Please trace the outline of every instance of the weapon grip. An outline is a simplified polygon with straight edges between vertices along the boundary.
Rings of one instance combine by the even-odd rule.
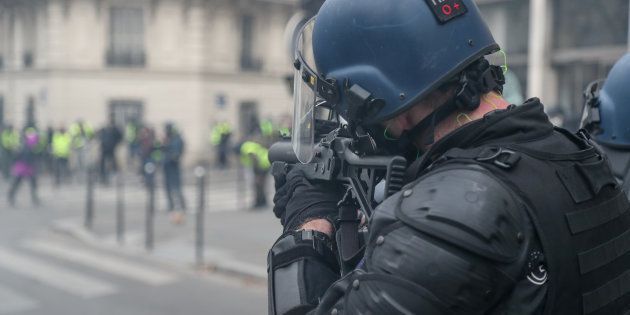
[[[286,176],[287,174],[290,170],[290,166],[288,163],[280,161],[276,161],[272,163],[271,172],[272,176],[274,177],[276,189],[286,183]]]

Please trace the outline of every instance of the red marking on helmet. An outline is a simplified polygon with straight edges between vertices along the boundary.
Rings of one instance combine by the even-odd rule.
[[[442,12],[446,15],[450,15],[452,13],[452,9],[450,5],[448,4],[446,4],[442,6]]]
[[[455,3],[454,6],[455,9],[459,10],[460,6],[459,3]]]

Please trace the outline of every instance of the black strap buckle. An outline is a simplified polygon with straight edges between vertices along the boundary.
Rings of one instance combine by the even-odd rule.
[[[516,165],[520,159],[520,154],[514,151],[507,149],[499,147],[490,148],[486,148],[474,159],[480,162],[487,162],[492,163],[497,166],[504,169],[510,169]]]
[[[582,128],[577,131],[576,135],[586,141],[590,141],[591,140],[591,136],[589,132],[586,129]]]
[[[313,230],[299,230],[294,235],[296,242],[303,242],[311,244],[312,248],[316,250],[321,253],[325,249],[329,250],[334,252],[334,246],[331,238],[325,233]]]

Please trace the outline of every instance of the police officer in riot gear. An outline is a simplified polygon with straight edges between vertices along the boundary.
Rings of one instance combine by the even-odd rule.
[[[626,53],[613,67],[606,80],[597,80],[591,83],[585,91],[585,102],[582,119],[581,126],[591,134],[594,140],[607,155],[611,163],[612,170],[615,176],[622,184],[626,193],[630,198],[630,67],[630,53]]]
[[[334,234],[341,223],[336,213],[342,190],[330,183],[307,180],[299,171],[293,170],[284,178],[276,178],[275,214],[280,218],[285,231],[269,252],[270,314],[536,314],[625,314],[630,311],[630,205],[610,171],[606,157],[594,147],[585,133],[575,135],[550,123],[538,98],[529,99],[521,106],[510,105],[500,96],[504,79],[499,67],[489,65],[483,57],[499,49],[472,0],[409,0],[383,1],[327,0],[315,18],[305,25],[296,46],[295,117],[293,139],[296,156],[304,163],[312,159],[312,116],[316,105],[323,99],[345,119],[359,112],[361,124],[382,148],[394,153],[420,156],[407,168],[408,182],[402,191],[384,200],[369,219],[365,253],[354,270],[340,278]]]

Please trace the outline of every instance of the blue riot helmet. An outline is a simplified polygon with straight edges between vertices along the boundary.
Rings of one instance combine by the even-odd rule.
[[[490,66],[483,57],[499,49],[473,0],[399,0],[393,1],[371,0],[327,0],[315,18],[308,22],[303,28],[296,46],[295,110],[294,147],[309,148],[311,143],[312,116],[315,102],[319,97],[350,123],[365,125],[373,125],[396,116],[416,104],[432,92],[445,85],[452,84],[457,87],[453,101],[443,105],[420,125],[426,126],[426,121],[436,122],[458,109],[471,110],[478,106],[482,94],[491,90],[500,90],[504,80],[500,67]],[[310,159],[312,152],[303,152],[302,163]]]
[[[598,143],[608,146],[621,149],[630,149],[630,52],[619,60],[613,67],[608,76],[605,80],[599,80],[589,84],[585,92],[585,104],[582,118],[581,127],[589,131]]]

